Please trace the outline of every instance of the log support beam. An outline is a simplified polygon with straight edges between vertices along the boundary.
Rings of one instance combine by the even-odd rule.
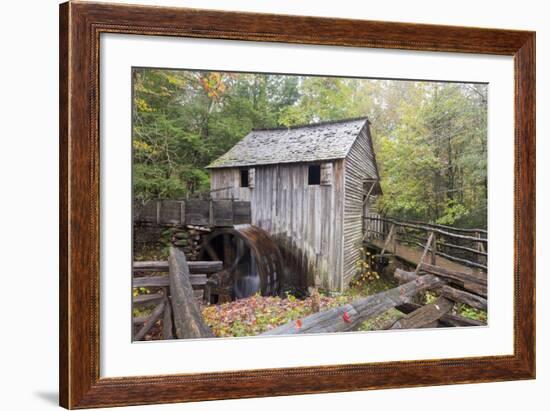
[[[169,266],[170,288],[175,330],[177,338],[204,338],[215,337],[212,331],[203,320],[202,314],[196,302],[190,278],[189,269],[184,253],[176,247],[170,247]]]
[[[445,313],[439,320],[440,325],[450,327],[480,326],[488,325],[486,323],[450,313]],[[422,307],[422,305],[413,303],[405,303],[395,307],[398,310],[405,314],[408,314]]]
[[[277,335],[296,334],[342,332],[355,330],[366,320],[381,314],[389,309],[406,302],[419,293],[440,285],[443,281],[432,275],[426,275],[392,289],[365,298],[361,298],[347,304],[301,318],[300,322],[292,321],[262,334],[263,335]]]
[[[436,327],[438,322],[442,316],[449,312],[453,307],[454,303],[446,298],[444,297],[439,297],[435,302],[420,307],[404,317],[396,321],[390,328],[391,329],[429,328],[432,327]]]
[[[477,309],[483,310],[487,311],[487,299],[481,296],[465,291],[459,290],[448,285],[449,281],[448,279],[444,278],[439,286],[433,290],[442,296],[457,302],[465,304]],[[417,276],[414,272],[410,272],[399,269],[396,269],[394,276],[401,282],[406,282],[413,281],[418,278],[422,278],[422,276]]]

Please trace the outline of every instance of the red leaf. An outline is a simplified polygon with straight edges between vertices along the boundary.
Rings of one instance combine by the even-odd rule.
[[[296,329],[300,329],[302,327],[302,323],[301,319],[297,319],[299,320],[296,320],[295,327]]]
[[[343,317],[342,315],[343,320],[347,323],[351,323],[352,322],[351,318],[346,311],[345,313],[344,311]]]

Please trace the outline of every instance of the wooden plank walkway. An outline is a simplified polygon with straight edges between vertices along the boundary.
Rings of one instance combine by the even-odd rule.
[[[393,254],[398,258],[414,266],[416,266],[422,256],[423,250],[418,247],[408,246],[401,244],[397,241],[395,248],[395,253],[393,242],[391,242],[386,249],[385,254]],[[470,273],[479,271],[472,268],[447,259],[440,256],[436,256],[436,265],[451,270]],[[384,246],[384,239],[370,239],[367,243],[381,250]],[[426,262],[429,262],[430,254],[426,258]]]

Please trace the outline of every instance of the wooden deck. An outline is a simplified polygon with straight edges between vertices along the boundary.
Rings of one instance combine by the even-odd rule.
[[[396,242],[394,250],[394,243],[390,244],[385,251],[385,254],[392,255],[414,266],[417,265],[422,256],[423,250],[418,247],[408,246]],[[473,269],[470,267],[452,261],[440,256],[436,256],[435,265],[451,270],[471,273],[478,270]],[[381,250],[384,246],[384,240],[380,239],[370,239],[368,244]],[[431,255],[427,255],[426,260],[428,261]]]

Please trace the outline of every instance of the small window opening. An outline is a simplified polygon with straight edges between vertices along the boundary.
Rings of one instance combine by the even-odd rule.
[[[320,185],[321,169],[320,165],[311,165],[309,166],[308,175],[308,185]]]
[[[249,187],[249,171],[248,169],[247,169],[240,170],[241,187]]]

